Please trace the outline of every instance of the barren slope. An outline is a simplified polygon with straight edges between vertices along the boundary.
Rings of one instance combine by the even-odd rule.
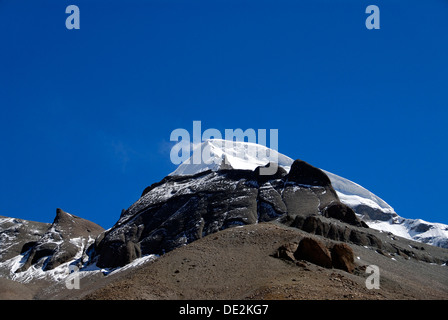
[[[353,275],[338,269],[326,269],[307,262],[300,266],[271,256],[282,244],[299,240],[309,234],[297,229],[271,223],[260,223],[241,227],[232,228],[205,237],[188,245],[176,249],[151,262],[129,272],[123,272],[110,279],[100,279],[96,282],[91,281],[78,291],[66,292],[58,297],[93,299],[448,299],[448,267],[399,257],[393,259],[382,255],[371,249],[351,244],[356,257],[357,267]],[[365,285],[367,275],[362,267],[371,264],[378,265],[381,271],[380,290],[368,290]],[[317,240],[329,241],[321,237],[313,235]],[[446,251],[440,251],[443,256]]]

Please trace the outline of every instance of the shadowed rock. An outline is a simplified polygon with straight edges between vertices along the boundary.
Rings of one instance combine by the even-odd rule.
[[[347,272],[352,273],[355,268],[354,253],[350,246],[345,243],[336,243],[331,241],[326,244],[313,238],[305,237],[299,243],[295,242],[287,243],[279,247],[273,255],[274,257],[298,263],[302,260],[305,260],[314,264],[327,268],[334,268],[343,270]]]
[[[331,249],[332,264],[334,268],[343,270],[352,273],[355,267],[354,256],[353,251],[350,246],[344,243],[335,243]]]
[[[332,268],[332,260],[330,252],[325,245],[321,242],[317,240],[310,238],[303,238],[300,242],[296,251],[294,254],[294,257],[299,260],[305,260],[320,266],[327,268]]]
[[[290,171],[287,177],[289,181],[295,182],[299,184],[315,186],[331,186],[331,182],[327,175],[321,170],[311,165],[304,161],[298,159],[293,162]]]
[[[340,202],[333,202],[326,207],[325,207],[322,213],[323,216],[340,220],[341,221],[355,226],[366,227],[368,228],[367,224],[363,223],[356,215],[353,209],[344,204]]]

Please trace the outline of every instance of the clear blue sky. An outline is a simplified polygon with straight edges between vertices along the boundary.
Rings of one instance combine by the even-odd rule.
[[[448,101],[448,2],[444,0],[413,1],[313,0],[215,0],[79,1],[44,0],[34,1],[0,0],[0,151],[0,214],[51,223],[58,207],[109,228],[118,220],[121,211],[137,200],[145,187],[161,179],[176,168],[169,160],[170,132],[178,127],[191,130],[193,120],[200,120],[204,129],[279,129],[279,152],[305,161],[361,184],[385,200],[403,217],[448,223],[446,206]],[[381,13],[381,30],[367,30],[365,8],[371,4],[379,6]],[[71,4],[79,5],[81,22],[79,30],[67,30],[65,8]]]

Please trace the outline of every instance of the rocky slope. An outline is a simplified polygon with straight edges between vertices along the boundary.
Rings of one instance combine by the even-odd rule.
[[[352,243],[345,244],[352,250],[353,268],[350,273],[338,267],[328,267],[320,266],[318,261],[311,262],[293,257],[289,259],[279,253],[284,247],[292,248],[292,253],[303,240],[311,238],[317,241],[325,248],[331,248],[337,242],[318,235],[313,235],[294,227],[290,227],[278,222],[272,221],[226,229],[204,237],[188,245],[179,247],[151,261],[134,268],[100,278],[88,277],[81,279],[81,289],[76,291],[59,290],[57,294],[41,296],[40,298],[107,300],[136,300],[141,299],[162,300],[232,300],[328,300],[373,299],[377,300],[394,299],[448,299],[448,267],[407,258],[400,254],[382,255],[375,247],[357,245]],[[370,265],[377,265],[380,270],[380,288],[369,290],[366,286],[368,274],[365,269]],[[448,254],[445,249],[422,244],[423,250],[419,250],[432,257],[443,257],[448,259]],[[386,233],[379,233],[379,239],[384,242],[389,241],[404,247],[416,242],[405,240],[392,240]]]

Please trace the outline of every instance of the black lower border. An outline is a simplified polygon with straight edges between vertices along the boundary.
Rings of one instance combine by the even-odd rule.
[[[8,310],[19,311],[21,316],[25,316],[29,312],[30,317],[41,312],[57,317],[61,311],[66,316],[72,315],[80,318],[104,317],[123,318],[127,320],[134,317],[149,319],[163,317],[167,319],[221,319],[242,318],[261,319],[277,319],[284,316],[301,318],[308,317],[342,317],[363,316],[388,318],[394,316],[415,316],[417,310],[431,310],[432,314],[446,311],[447,301],[423,300],[395,300],[369,301],[359,300],[352,301],[340,300],[281,301],[270,301],[262,300],[258,301],[246,300],[242,301],[224,300],[178,300],[142,301],[121,301],[109,300],[100,301],[78,300],[55,300],[13,301],[5,300],[0,302],[0,306],[4,312]]]

